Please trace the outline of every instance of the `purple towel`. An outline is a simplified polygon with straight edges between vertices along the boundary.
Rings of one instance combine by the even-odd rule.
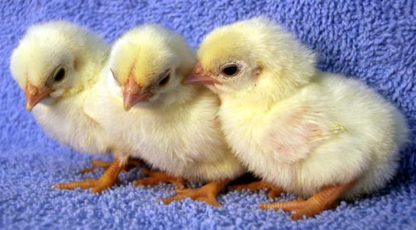
[[[383,190],[350,203],[343,202],[337,209],[325,212],[315,218],[293,223],[288,214],[281,211],[260,211],[258,204],[268,201],[264,193],[226,192],[220,196],[221,208],[214,208],[190,200],[165,206],[159,200],[174,193],[174,186],[162,185],[150,188],[135,188],[129,181],[143,176],[141,171],[133,171],[122,177],[123,184],[99,196],[83,191],[58,191],[51,189],[52,184],[86,178],[77,172],[90,164],[91,156],[75,152],[47,138],[35,122],[32,116],[24,110],[24,96],[10,76],[9,66],[10,54],[27,28],[33,23],[55,19],[65,19],[85,26],[99,33],[111,42],[123,33],[134,26],[149,22],[159,23],[183,34],[194,48],[198,47],[204,35],[217,26],[259,15],[265,15],[281,23],[320,55],[319,69],[339,73],[360,79],[401,109],[408,119],[412,130],[416,128],[416,2],[412,0],[382,1],[353,0],[349,1],[291,1],[229,1],[225,0],[213,1],[119,1],[64,1],[53,0],[49,1],[3,1],[0,5],[0,49],[2,55],[0,77],[0,229],[72,229],[76,228],[107,229],[216,229],[220,228],[257,229],[287,228],[342,229],[416,229],[416,167],[415,146],[416,133],[412,131],[411,144],[403,151],[399,176]],[[289,195],[276,200],[284,200],[294,197]]]

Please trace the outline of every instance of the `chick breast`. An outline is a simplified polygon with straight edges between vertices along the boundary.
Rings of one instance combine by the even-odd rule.
[[[244,170],[243,166],[230,150],[226,142],[217,119],[219,104],[218,98],[208,90],[204,89],[193,95],[191,100],[176,106],[157,108],[157,107],[135,106],[127,112],[123,109],[122,93],[109,76],[106,80],[102,80],[97,87],[99,91],[95,97],[101,99],[94,102],[96,114],[94,115],[110,134],[117,139],[117,145],[123,147],[132,157],[139,157],[151,165],[176,176],[180,176],[190,180],[199,181],[208,181],[235,177],[242,174]],[[196,92],[194,88],[188,87],[192,92]]]
[[[84,101],[93,100],[91,89],[80,93],[78,95],[63,99],[57,103],[52,105],[42,104],[38,104],[33,110],[34,116],[43,128],[46,133],[51,137],[58,140],[58,141],[71,147],[78,151],[97,154],[109,153],[111,146],[111,140],[101,125],[95,118],[89,115],[89,113],[93,108],[88,108]]]

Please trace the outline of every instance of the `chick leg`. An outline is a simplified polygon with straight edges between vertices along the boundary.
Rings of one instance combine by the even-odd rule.
[[[124,162],[118,159],[116,159],[98,180],[87,179],[83,181],[81,181],[66,183],[58,184],[54,186],[55,188],[60,189],[71,190],[79,188],[84,189],[91,189],[95,193],[99,193],[110,188],[115,184],[117,183],[119,174],[125,166]]]
[[[227,184],[231,182],[231,180],[223,180],[221,181],[214,181],[207,184],[200,188],[196,189],[180,189],[176,191],[177,193],[175,196],[163,199],[163,203],[166,204],[170,204],[171,202],[178,201],[188,198],[195,200],[204,202],[215,207],[217,207],[221,206],[217,199],[218,194],[225,188]]]
[[[112,164],[112,162],[108,162],[99,160],[93,160],[92,163],[92,167],[84,169],[85,170],[80,171],[80,174],[86,174],[94,172],[99,169],[102,169],[107,170]],[[143,162],[141,161],[142,160],[129,158],[125,167],[124,169],[123,167],[123,172],[127,172],[131,169],[136,167],[145,167]]]
[[[175,185],[177,189],[180,189],[185,188],[185,184],[186,182],[183,178],[177,177],[172,176],[166,173],[157,171],[153,171],[146,169],[144,169],[144,174],[148,177],[146,178],[137,180],[133,183],[137,186],[143,186],[156,185],[162,183],[170,183]]]
[[[132,168],[141,168],[146,169],[145,163],[142,160],[138,159],[129,158],[127,162],[127,164],[125,168],[126,171],[128,171]]]
[[[272,199],[279,196],[283,193],[283,189],[279,187],[262,180],[263,181],[258,181],[247,184],[237,185],[230,187],[233,189],[238,190],[236,191],[241,191],[246,189],[252,191],[258,191],[264,189],[268,191],[268,196],[271,200]]]
[[[303,216],[311,217],[321,213],[325,210],[333,208],[336,206],[338,200],[342,195],[346,191],[353,186],[354,182],[341,185],[329,186],[324,188],[319,192],[307,200],[303,200],[286,202],[281,202],[269,204],[261,204],[260,208],[265,210],[270,209],[283,209],[281,210],[292,212],[291,220],[298,220],[303,218]]]

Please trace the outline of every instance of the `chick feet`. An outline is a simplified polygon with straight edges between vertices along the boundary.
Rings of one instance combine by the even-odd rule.
[[[175,185],[177,189],[181,189],[185,188],[185,183],[186,183],[185,179],[179,177],[175,177],[163,172],[156,171],[152,171],[147,169],[144,169],[144,173],[147,178],[137,180],[133,183],[137,186],[143,186],[156,185],[162,183],[170,183]]]
[[[55,188],[65,190],[71,190],[79,188],[82,189],[91,189],[95,193],[99,193],[110,188],[115,184],[118,183],[118,177],[120,173],[123,169],[124,168],[124,164],[119,160],[115,160],[115,161],[111,163],[107,170],[105,172],[98,180],[88,179],[87,179],[83,181],[79,181],[67,183],[58,184],[53,187]]]
[[[297,220],[301,219],[305,216],[308,217],[312,217],[319,214],[325,210],[335,208],[338,200],[342,195],[345,191],[352,187],[353,182],[347,184],[335,186],[330,186],[326,187],[316,194],[307,200],[302,200],[286,202],[281,202],[269,204],[261,204],[260,208],[264,210],[273,209],[280,209],[285,211],[292,212],[291,220]]]
[[[269,199],[272,199],[279,196],[283,193],[283,189],[264,181],[258,181],[247,184],[233,186],[230,188],[238,191],[248,190],[253,191],[258,191],[264,189],[267,191],[269,191],[268,194]]]
[[[176,191],[176,195],[172,197],[166,198],[162,200],[164,204],[169,204],[172,202],[176,201],[180,201],[187,198],[191,198],[193,200],[204,202],[215,207],[219,207],[222,205],[218,202],[217,198],[218,194],[222,191],[231,180],[225,180],[221,181],[215,181],[211,182],[200,188],[196,189],[179,189]]]

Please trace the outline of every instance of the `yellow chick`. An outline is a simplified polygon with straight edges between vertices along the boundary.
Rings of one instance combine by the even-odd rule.
[[[335,206],[337,200],[343,198],[350,199],[366,193],[372,192],[384,186],[394,175],[398,166],[399,150],[408,139],[409,131],[404,116],[394,107],[359,81],[332,74],[319,72],[315,67],[315,55],[281,27],[263,18],[256,18],[225,26],[214,31],[205,38],[198,52],[199,62],[186,82],[205,84],[220,96],[221,104],[219,115],[228,143],[249,169],[269,183],[307,199],[295,201],[260,205],[264,209],[281,209],[293,212],[292,219],[299,219],[305,216],[313,216],[327,209]]]
[[[92,188],[94,192],[100,192],[112,186],[117,179],[119,173],[127,160],[127,156],[113,148],[111,139],[101,125],[92,117],[88,104],[93,104],[95,99],[91,97],[94,86],[99,78],[108,58],[110,47],[99,37],[83,28],[64,21],[52,21],[47,23],[37,24],[30,27],[20,42],[18,47],[14,50],[11,59],[11,73],[21,89],[25,91],[27,101],[26,106],[27,110],[32,112],[37,121],[49,136],[79,151],[97,154],[105,154],[112,150],[118,159],[111,164],[105,174],[98,180],[91,180],[57,185],[56,188],[67,189],[82,188],[87,189]]]
[[[139,157],[163,172],[150,173],[150,177],[136,182],[136,184],[145,185],[176,181],[179,185],[182,178],[193,181],[211,182],[201,188],[178,190],[176,196],[163,200],[167,203],[189,197],[195,200],[203,201],[218,207],[217,195],[230,180],[242,174],[244,169],[238,160],[231,152],[226,143],[217,118],[219,103],[217,96],[203,87],[186,86],[181,83],[184,77],[190,73],[195,62],[195,55],[181,36],[157,25],[146,25],[131,30],[116,41],[112,49],[109,62],[112,76],[107,79],[107,94],[113,96],[109,97],[102,94],[102,107],[107,106],[103,121],[109,131],[126,143],[132,156]]]

